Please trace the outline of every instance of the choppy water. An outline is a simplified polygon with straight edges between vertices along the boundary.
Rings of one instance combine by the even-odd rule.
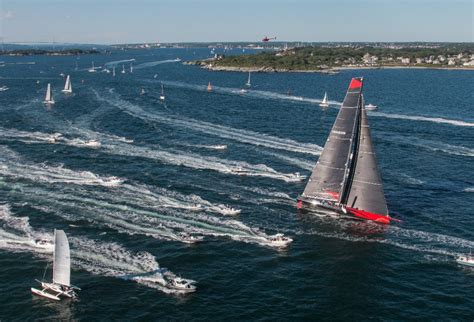
[[[207,57],[208,49],[165,49],[159,50],[115,52],[111,55],[79,57],[79,71],[74,70],[76,57],[5,57],[6,66],[0,69],[0,84],[11,88],[0,94],[0,202],[0,320],[65,319],[194,319],[198,320],[309,319],[473,319],[473,270],[456,266],[452,257],[474,249],[472,227],[474,193],[473,160],[474,154],[473,73],[466,71],[400,70],[374,70],[346,71],[333,75],[287,73],[253,74],[251,91],[239,93],[248,75],[240,73],[210,72],[173,61]],[[390,212],[404,223],[387,227],[320,216],[299,215],[295,209],[295,197],[305,188],[294,173],[308,176],[323,146],[352,76],[365,76],[365,99],[381,108],[369,114]],[[79,302],[52,303],[32,296],[29,291],[36,278],[41,278],[51,250],[34,246],[34,238],[51,239],[53,228],[64,229],[70,238],[73,262],[72,282],[82,288]],[[198,292],[185,296],[176,294],[161,283],[160,267],[197,282]],[[286,251],[271,248],[267,238],[278,231],[295,239]],[[86,72],[92,60],[98,65],[117,66],[117,75]],[[42,103],[47,82],[53,85],[56,104],[48,110]],[[182,242],[181,231],[205,236],[202,243],[191,246]],[[65,81],[59,73],[71,74],[74,94],[66,97],[59,92]],[[334,107],[323,112],[316,104],[327,90]],[[166,104],[158,101],[160,81],[165,84]],[[101,141],[101,147],[88,147],[85,142],[92,139]],[[62,134],[55,144],[47,142],[52,133]],[[128,73],[128,63],[134,58],[134,74]],[[215,87],[211,94],[205,90],[209,80]],[[229,216],[233,209],[242,211],[238,216]],[[122,63],[127,67],[127,74],[120,74]],[[285,95],[289,88],[298,98]],[[143,87],[148,94],[138,95]]]

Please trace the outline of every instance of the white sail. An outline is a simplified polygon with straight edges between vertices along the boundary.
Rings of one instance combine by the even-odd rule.
[[[72,86],[70,78],[70,75],[68,75],[66,79],[65,85],[63,90],[61,91],[67,93],[72,93]]]
[[[114,65],[112,75],[115,76],[116,75],[115,72],[115,67]]]
[[[66,235],[63,230],[55,230],[55,243],[53,263],[53,283],[62,284],[60,285],[70,286],[70,252],[68,240]]]
[[[44,103],[53,104],[54,104],[54,101],[51,87],[50,83],[48,83]]]
[[[130,67],[130,73],[133,73],[133,66],[131,62]]]
[[[327,92],[326,91],[322,102],[323,104],[327,104],[328,102]]]
[[[246,86],[250,87],[251,85],[251,72],[249,72],[247,84],[246,82]]]

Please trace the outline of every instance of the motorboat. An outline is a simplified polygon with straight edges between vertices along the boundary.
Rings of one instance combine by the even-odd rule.
[[[195,281],[177,276],[172,273],[168,271],[163,273],[163,276],[166,282],[166,286],[169,288],[181,291],[190,293],[191,292],[195,292],[196,290]]]
[[[189,234],[185,232],[182,232],[178,234],[180,241],[188,244],[192,244],[200,242],[204,239],[203,238],[202,236],[197,236]]]
[[[474,267],[474,255],[473,257],[470,253],[469,255],[464,255],[456,257],[456,259],[455,259],[458,264],[471,267]]]
[[[84,142],[84,145],[88,147],[92,147],[97,148],[101,146],[101,143],[97,140],[89,140]]]
[[[242,210],[231,207],[226,207],[221,210],[221,213],[224,215],[232,216],[237,215],[241,213],[241,211]]]
[[[369,111],[376,110],[378,107],[377,106],[372,104],[367,104],[369,105],[365,105],[365,109]]]
[[[286,247],[293,241],[291,238],[287,237],[280,233],[268,237],[268,239],[271,245],[275,247]]]

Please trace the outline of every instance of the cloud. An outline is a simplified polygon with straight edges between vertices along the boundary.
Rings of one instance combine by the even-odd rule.
[[[5,20],[13,18],[14,14],[13,15],[13,11],[9,10],[5,11],[4,13],[0,14],[0,20]]]

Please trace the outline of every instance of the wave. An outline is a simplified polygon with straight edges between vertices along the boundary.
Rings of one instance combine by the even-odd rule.
[[[369,115],[388,118],[393,119],[397,119],[417,121],[423,121],[436,123],[441,124],[447,124],[456,126],[469,127],[474,127],[474,122],[469,122],[458,120],[449,119],[438,117],[431,117],[421,116],[409,115],[395,114],[379,112],[370,112]]]
[[[293,152],[310,154],[315,155],[319,155],[322,150],[320,146],[308,143],[302,143],[289,139],[281,138],[247,130],[237,129],[230,127],[207,122],[190,119],[182,117],[175,117],[166,115],[156,111],[151,112],[147,111],[136,105],[118,98],[107,98],[99,95],[97,91],[94,91],[98,100],[111,104],[133,116],[148,121],[152,121],[185,128],[227,139],[257,146],[262,146],[267,148],[284,150]]]
[[[116,66],[120,64],[125,63],[133,62],[137,59],[131,58],[133,59],[128,59],[113,61],[107,62],[103,65],[108,68]]]
[[[110,243],[100,242],[81,237],[70,236],[72,268],[85,270],[93,274],[98,275],[120,278],[135,281],[146,286],[160,290],[166,293],[181,293],[177,290],[168,287],[162,272],[167,271],[160,268],[154,256],[147,252],[132,253],[116,243]],[[2,224],[0,230],[0,249],[15,252],[29,252],[48,260],[53,252],[53,233],[37,232],[30,226],[28,217],[13,217],[9,205],[0,205],[0,220]],[[44,243],[37,243],[38,239]]]
[[[174,59],[170,60],[164,60],[148,62],[139,64],[139,65],[134,66],[135,71],[136,70],[153,67],[161,64],[170,63],[180,62],[182,60],[178,59]]]

